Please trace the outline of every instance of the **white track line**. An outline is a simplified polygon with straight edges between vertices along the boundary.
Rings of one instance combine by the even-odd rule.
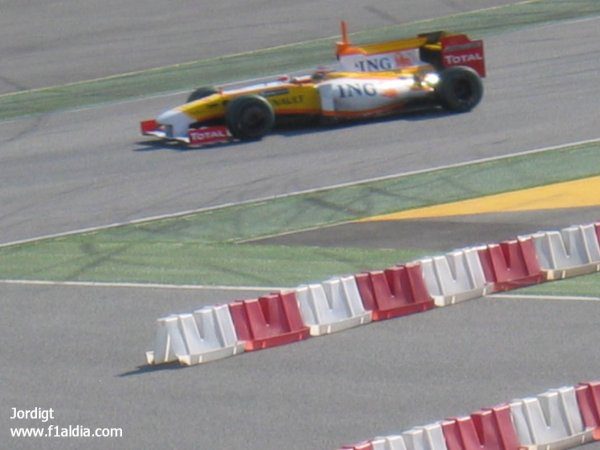
[[[524,300],[547,300],[570,301],[600,301],[600,297],[574,296],[566,296],[544,295],[501,294],[493,294],[486,297],[497,299]]]
[[[206,285],[183,285],[167,284],[145,283],[120,283],[98,282],[84,282],[62,281],[32,280],[0,280],[0,284],[22,285],[45,286],[89,287],[114,288],[141,288],[164,289],[199,290],[215,290],[238,291],[255,291],[262,292],[283,290],[286,289],[282,287],[256,286],[238,286]]]
[[[523,156],[558,150],[565,148],[595,143],[600,143],[600,138],[593,139],[540,148],[504,155],[478,159],[434,167],[361,180],[305,190],[259,198],[252,199],[240,202],[230,202],[218,205],[179,212],[142,218],[129,221],[109,224],[101,226],[79,229],[66,232],[40,236],[6,243],[0,243],[0,248],[15,245],[35,242],[37,241],[99,231],[123,226],[139,224],[164,219],[168,219],[235,206],[239,206],[253,203],[269,201],[301,195],[316,193],[336,189],[392,179],[400,178],[471,165],[497,161],[514,157]]]

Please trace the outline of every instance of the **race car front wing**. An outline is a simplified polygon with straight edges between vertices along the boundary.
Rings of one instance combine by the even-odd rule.
[[[140,123],[141,133],[142,135],[159,137],[161,139],[177,141],[196,147],[232,141],[233,137],[226,126],[206,126],[198,128],[189,128],[187,135],[181,136],[173,135],[172,131],[168,125],[161,125],[155,120],[145,120]]]

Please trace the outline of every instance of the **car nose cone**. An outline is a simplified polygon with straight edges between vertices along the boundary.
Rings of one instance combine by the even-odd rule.
[[[174,136],[187,136],[189,125],[194,121],[184,113],[176,109],[172,109],[165,112],[158,116],[157,121],[160,124],[169,126],[172,130]]]

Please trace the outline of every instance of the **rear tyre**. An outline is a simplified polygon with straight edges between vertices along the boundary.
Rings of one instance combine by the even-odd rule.
[[[440,75],[441,80],[436,90],[441,104],[445,109],[455,112],[467,112],[474,108],[481,100],[483,96],[483,84],[479,76],[476,71],[468,67],[457,66],[443,70]]]
[[[275,116],[272,107],[265,98],[257,95],[247,95],[236,98],[230,102],[226,110],[225,119],[227,125],[232,135],[236,138],[243,140],[260,139],[272,129],[275,121]]]
[[[187,102],[188,103],[198,100],[202,98],[207,97],[214,94],[218,92],[214,87],[200,87],[192,92],[188,97]]]

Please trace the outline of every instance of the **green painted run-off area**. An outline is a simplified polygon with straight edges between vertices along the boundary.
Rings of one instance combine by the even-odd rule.
[[[406,248],[394,250],[265,245],[239,242],[271,235],[336,224],[383,213],[453,201],[596,175],[600,174],[600,142],[563,149],[377,181],[210,210],[184,216],[129,225],[0,248],[0,279],[19,279],[40,280],[255,286],[293,286],[310,281],[321,281],[331,276],[381,268],[432,254],[417,248]],[[588,287],[568,293],[582,295],[600,292],[599,278],[590,277],[592,282]]]

